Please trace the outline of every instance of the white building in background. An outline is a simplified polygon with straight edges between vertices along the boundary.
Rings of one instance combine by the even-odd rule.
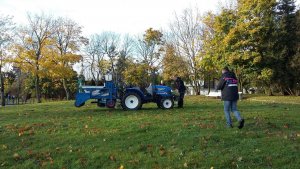
[[[200,83],[201,86],[200,91],[200,95],[207,95],[209,94],[208,83],[208,82],[201,80]],[[186,84],[185,82],[186,89],[187,87],[186,95],[196,95],[196,93],[192,85],[190,84]],[[218,83],[218,80],[215,79],[214,81],[210,81],[211,85],[210,83],[210,90],[211,92],[215,91],[215,89]]]

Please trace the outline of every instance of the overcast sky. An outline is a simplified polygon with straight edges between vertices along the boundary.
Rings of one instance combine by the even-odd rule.
[[[74,20],[79,24],[84,27],[83,29],[84,35],[89,35],[95,33],[100,33],[103,31],[111,31],[124,34],[128,33],[131,34],[138,34],[143,32],[150,27],[156,29],[167,28],[169,23],[174,17],[174,13],[181,13],[185,8],[196,7],[203,13],[210,10],[214,11],[218,10],[219,4],[226,1],[230,2],[232,0],[0,0],[0,15],[9,15],[14,16],[14,21],[19,24],[26,24],[27,20],[26,17],[27,13],[40,13],[42,12],[56,16],[68,17]],[[296,4],[300,5],[300,0],[296,0]]]
[[[171,20],[174,18],[174,12],[181,13],[183,9],[197,6],[200,12],[204,12],[210,10],[214,11],[218,9],[218,4],[227,0],[0,0],[0,14],[9,15],[14,16],[14,21],[19,24],[26,24],[27,21],[26,16],[28,12],[33,13],[41,13],[42,11],[47,14],[51,14],[57,16],[69,17],[84,27],[83,31],[85,35],[89,35],[93,33],[100,33],[103,31],[111,31],[121,33],[137,34],[143,32],[150,27],[157,29],[166,28]]]

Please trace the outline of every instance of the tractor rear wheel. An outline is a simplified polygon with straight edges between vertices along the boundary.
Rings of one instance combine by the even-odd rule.
[[[162,100],[161,98],[160,107],[160,108],[165,109],[172,109],[174,105],[174,102],[172,98],[163,98]]]
[[[125,95],[122,100],[122,105],[123,109],[128,110],[137,110],[141,108],[142,107],[142,103],[141,98],[138,94],[133,92],[130,92],[126,94]]]

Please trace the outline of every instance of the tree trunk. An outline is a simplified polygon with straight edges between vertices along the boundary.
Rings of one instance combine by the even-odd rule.
[[[201,87],[199,83],[196,81],[194,81],[195,87],[194,85],[194,89],[196,93],[196,95],[200,95],[200,87]]]
[[[243,94],[243,83],[241,79],[239,86],[240,93],[241,91]]]
[[[211,82],[210,75],[208,75],[208,76],[208,95],[210,93],[211,85],[210,80]]]
[[[1,96],[1,106],[5,106],[5,102],[4,87],[4,80],[1,70],[1,66],[0,68],[0,84],[1,92],[0,90]]]
[[[39,84],[40,80],[38,75],[36,75],[35,83],[35,87],[36,93],[37,103],[41,103],[41,99],[40,88]]]
[[[66,99],[69,100],[70,94],[70,93],[67,86],[66,81],[65,79],[61,80],[63,81],[63,85],[66,95]]]

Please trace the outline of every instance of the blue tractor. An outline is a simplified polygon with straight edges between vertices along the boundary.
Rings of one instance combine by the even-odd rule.
[[[79,83],[79,89],[76,95],[75,106],[80,107],[84,105],[86,101],[90,99],[94,99],[93,103],[97,103],[98,107],[103,107],[114,108],[117,102],[121,102],[121,107],[125,110],[136,110],[141,109],[142,105],[146,103],[152,102],[156,103],[159,108],[165,109],[169,109],[173,108],[174,104],[174,100],[176,100],[176,96],[172,93],[172,89],[168,86],[156,85],[151,85],[144,90],[138,87],[125,87],[125,89],[121,90],[115,84],[112,79],[112,75],[105,75],[105,81],[104,86],[81,86]]]

